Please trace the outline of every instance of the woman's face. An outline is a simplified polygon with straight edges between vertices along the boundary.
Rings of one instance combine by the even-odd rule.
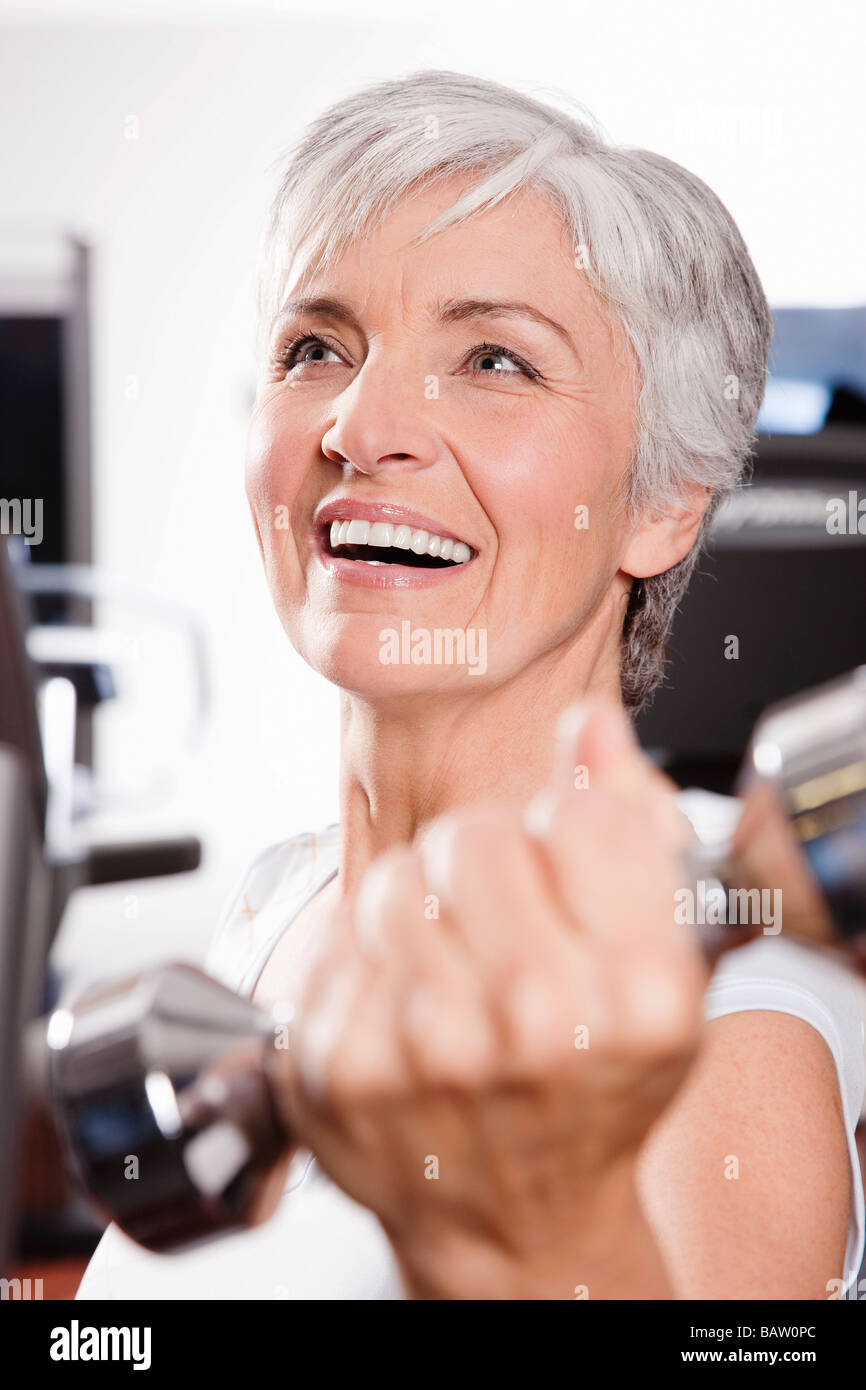
[[[623,571],[630,533],[614,499],[632,453],[634,434],[634,370],[622,336],[605,322],[560,222],[546,201],[528,193],[410,249],[411,237],[460,194],[466,183],[449,181],[400,205],[385,224],[325,272],[312,272],[292,282],[272,331],[248,437],[246,485],[272,596],[286,632],[306,661],[338,685],[371,698],[496,685],[569,644],[593,622],[616,651],[629,583]],[[446,540],[460,543],[450,564],[439,554]],[[291,309],[297,296],[329,303]],[[356,522],[346,536],[333,520]]]

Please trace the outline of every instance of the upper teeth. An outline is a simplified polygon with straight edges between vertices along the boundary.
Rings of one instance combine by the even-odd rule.
[[[374,522],[353,518],[347,520],[333,519],[330,530],[330,543],[332,548],[344,544],[367,545],[380,548],[394,547],[405,550],[411,550],[418,555],[427,554],[460,564],[470,560],[473,551],[466,543],[430,533],[423,529],[413,529],[406,524],[393,525],[387,522]]]

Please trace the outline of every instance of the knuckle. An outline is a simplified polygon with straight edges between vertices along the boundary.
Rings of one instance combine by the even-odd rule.
[[[592,821],[592,811],[596,797],[587,789],[579,794],[556,794],[552,800],[549,812],[549,831],[551,839],[560,840],[574,835],[575,831],[582,830],[587,823]]]
[[[416,855],[410,845],[396,845],[386,850],[376,858],[366,871],[362,880],[359,895],[367,895],[378,903],[388,903],[398,894],[407,877],[413,873]]]
[[[508,841],[520,833],[519,818],[514,810],[505,805],[483,804],[469,809],[455,817],[454,861],[457,865],[477,863],[478,857],[494,857],[502,862]]]
[[[421,1034],[415,1031],[408,1044],[412,1067],[425,1089],[451,1091],[468,1094],[477,1092],[486,1085],[496,1066],[498,1058],[498,1046],[491,1028],[477,1016],[457,1013],[446,1006],[431,1014],[431,1025]]]
[[[354,936],[362,947],[374,950],[382,947],[387,936],[390,924],[396,916],[417,882],[418,875],[415,852],[408,846],[395,846],[379,856],[367,870],[361,882],[354,907]]]
[[[343,1050],[332,1058],[326,1070],[324,1091],[326,1100],[337,1110],[345,1111],[378,1109],[394,1099],[401,1089],[396,1069],[367,1057],[350,1048]]]
[[[617,1047],[620,1052],[633,1056],[641,1055],[653,1062],[669,1061],[687,1054],[696,1044],[701,1015],[700,998],[681,974],[663,960],[653,959],[631,973],[624,982],[624,1005],[617,1019]]]
[[[627,798],[605,789],[587,789],[577,793],[557,796],[552,807],[550,824],[552,839],[573,848],[581,839],[591,844],[600,842],[615,846],[625,852],[647,839],[647,820]]]
[[[515,971],[500,993],[500,1009],[510,1054],[510,1069],[516,1069],[525,1075],[547,1076],[555,1073],[573,1058],[575,1002],[562,982],[539,970],[523,968]]]

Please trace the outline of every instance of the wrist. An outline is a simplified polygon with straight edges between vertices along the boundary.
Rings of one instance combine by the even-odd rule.
[[[661,1258],[645,1219],[637,1187],[634,1161],[614,1168],[582,1190],[578,1201],[553,1211],[549,1205],[539,1209],[537,1219],[516,1223],[502,1220],[495,1232],[452,1226],[441,1220],[433,1231],[415,1226],[398,1233],[388,1232],[409,1299],[484,1300],[667,1298],[672,1296]]]

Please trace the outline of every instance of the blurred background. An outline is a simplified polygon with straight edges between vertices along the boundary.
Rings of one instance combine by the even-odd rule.
[[[671,0],[661,9],[632,0],[558,7],[498,1],[493,9],[447,2],[415,9],[396,0],[334,1],[319,13],[297,0],[2,3],[0,18],[0,499],[42,499],[41,517],[2,510],[31,659],[39,679],[54,844],[72,860],[83,843],[97,847],[91,869],[60,913],[52,955],[56,977],[80,984],[170,956],[200,961],[221,909],[249,862],[265,845],[337,818],[337,695],[294,655],[271,609],[243,493],[242,457],[254,385],[254,275],[262,226],[276,178],[273,161],[321,108],[364,84],[423,67],[446,67],[497,79],[554,102],[559,91],[586,104],[614,140],[656,149],[697,173],[719,194],[740,226],[776,314],[776,338],[753,485],[720,515],[713,544],[677,621],[667,686],[640,724],[644,744],[684,783],[727,792],[756,715],[769,702],[866,661],[866,298],[863,53],[866,24],[856,4]],[[827,530],[833,499],[842,499],[846,525]]]

